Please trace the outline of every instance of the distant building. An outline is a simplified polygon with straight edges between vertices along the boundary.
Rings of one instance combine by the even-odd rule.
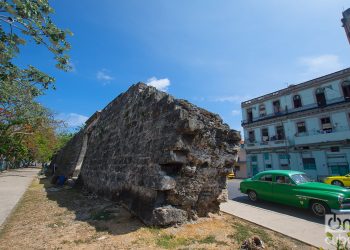
[[[244,146],[244,141],[241,141],[240,146],[241,146],[238,152],[237,162],[234,167],[235,173],[236,178],[247,178],[248,176],[246,164],[246,152]]]
[[[244,129],[245,145],[247,156],[247,170],[249,177],[261,171],[272,169],[288,169],[304,171],[316,179],[320,179],[329,175],[341,175],[349,173],[350,151],[350,67],[337,72],[296,85],[291,85],[287,88],[241,103],[243,118],[242,125]]]
[[[350,43],[350,8],[346,10],[341,14],[343,14],[343,18],[341,20],[343,24],[343,26],[345,30],[349,43]]]

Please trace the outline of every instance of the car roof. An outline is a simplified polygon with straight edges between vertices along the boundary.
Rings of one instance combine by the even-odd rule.
[[[306,174],[303,172],[291,170],[266,170],[268,171],[263,171],[258,173],[258,175],[265,174],[280,174],[287,175],[291,176],[289,175],[300,174]]]

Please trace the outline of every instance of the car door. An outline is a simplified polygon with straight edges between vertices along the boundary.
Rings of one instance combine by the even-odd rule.
[[[297,195],[296,184],[292,181],[288,175],[278,174],[274,176],[273,187],[273,193],[274,201],[276,202],[294,206],[300,206],[298,197],[295,195]]]
[[[350,174],[346,174],[342,179],[343,182],[345,186],[349,187],[350,185]]]
[[[259,199],[267,200],[271,200],[272,198],[272,191],[273,175],[269,174],[267,174],[260,176],[260,178],[256,181],[257,183],[257,187],[256,191]]]

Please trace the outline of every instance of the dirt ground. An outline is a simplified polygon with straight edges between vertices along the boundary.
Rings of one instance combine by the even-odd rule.
[[[266,249],[315,249],[309,246],[272,231],[263,228],[239,219],[228,214],[216,215],[177,227],[163,228],[153,228],[147,227],[117,203],[100,198],[83,194],[79,189],[58,189],[52,188],[47,179],[35,179],[10,217],[0,233],[0,249],[239,249],[244,240],[255,235],[259,236],[263,241]]]

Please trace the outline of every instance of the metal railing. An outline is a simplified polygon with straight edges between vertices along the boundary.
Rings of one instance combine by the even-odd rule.
[[[296,133],[295,136],[298,137],[310,136],[317,135],[326,134],[330,134],[338,132],[350,131],[350,129],[349,127],[345,127],[341,126],[342,127],[334,127],[330,129],[324,130],[313,130],[301,133]]]
[[[339,97],[327,100],[326,104],[322,106],[320,106],[316,103],[314,103],[302,106],[303,107],[289,109],[287,108],[278,112],[271,113],[269,114],[260,115],[259,117],[253,117],[253,119],[246,119],[241,121],[242,126],[243,125],[267,119],[284,115],[293,113],[307,110],[319,107],[326,107],[329,105],[339,103],[346,101],[348,101],[348,99],[346,99],[342,96],[343,97]]]

